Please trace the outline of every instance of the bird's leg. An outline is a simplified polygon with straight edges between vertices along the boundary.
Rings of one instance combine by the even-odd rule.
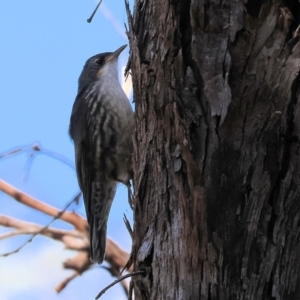
[[[121,183],[125,185],[127,187],[128,193],[128,201],[131,208],[133,211],[134,205],[133,201],[134,199],[131,189],[131,185],[130,180],[124,180],[117,178],[116,181]]]

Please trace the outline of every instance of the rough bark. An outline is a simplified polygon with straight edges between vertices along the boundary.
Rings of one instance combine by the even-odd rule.
[[[136,0],[129,30],[131,53],[131,66],[136,107],[136,127],[134,165],[134,177],[136,197],[133,255],[134,270],[146,269],[145,277],[132,278],[136,299],[285,299],[300,299],[300,245],[299,241],[300,217],[300,165],[299,154],[300,118],[299,84],[300,48],[298,27],[300,6],[297,0],[282,1],[200,0],[163,1],[157,0]]]

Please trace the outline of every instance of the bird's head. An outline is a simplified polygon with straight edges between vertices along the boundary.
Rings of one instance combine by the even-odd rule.
[[[104,77],[104,76],[108,76],[112,78],[118,78],[117,64],[119,55],[128,45],[123,45],[115,51],[111,52],[101,53],[93,56],[87,60],[80,75],[79,80],[79,88],[83,86],[87,85],[100,79]]]

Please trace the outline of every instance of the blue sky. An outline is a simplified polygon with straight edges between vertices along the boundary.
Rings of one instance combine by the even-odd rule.
[[[65,156],[69,160],[74,161],[73,145],[68,135],[69,118],[77,88],[77,79],[86,60],[91,56],[102,52],[113,51],[122,45],[128,43],[124,34],[124,24],[127,20],[123,1],[112,0],[103,2],[101,10],[96,14],[92,23],[88,24],[86,20],[95,8],[96,1],[92,0],[79,1],[63,0],[40,1],[34,0],[17,0],[13,1],[3,0],[0,4],[1,17],[0,22],[0,91],[1,95],[0,122],[0,153],[25,145],[29,145],[38,142],[45,148]],[[53,288],[72,272],[62,269],[62,262],[68,257],[72,257],[75,253],[63,249],[63,244],[38,236],[34,241],[25,247],[22,251],[7,258],[0,258],[0,294],[2,300],[31,299],[93,299],[100,290],[114,279],[100,267],[96,267],[74,280],[58,295]],[[29,152],[0,160],[0,178],[32,196],[61,209],[78,191],[77,179],[73,169],[50,157],[40,154],[36,156],[28,172],[27,164]],[[131,241],[122,219],[124,212],[132,221],[132,213],[128,205],[126,188],[120,186],[111,211],[107,234],[129,252]],[[0,192],[0,213],[40,224],[47,224],[49,217],[23,206]],[[14,249],[28,238],[19,237],[8,240],[0,241],[0,253]],[[106,293],[101,299],[125,299],[121,286],[115,287]],[[73,205],[72,209],[85,216],[82,200],[78,206]],[[120,58],[120,67],[127,63],[128,47]],[[53,227],[71,228],[60,221],[56,221]],[[0,227],[0,234],[8,229]]]

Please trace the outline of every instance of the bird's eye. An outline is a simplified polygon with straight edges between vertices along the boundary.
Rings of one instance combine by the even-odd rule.
[[[103,61],[102,59],[98,59],[94,62],[96,62],[96,64],[101,65]]]

